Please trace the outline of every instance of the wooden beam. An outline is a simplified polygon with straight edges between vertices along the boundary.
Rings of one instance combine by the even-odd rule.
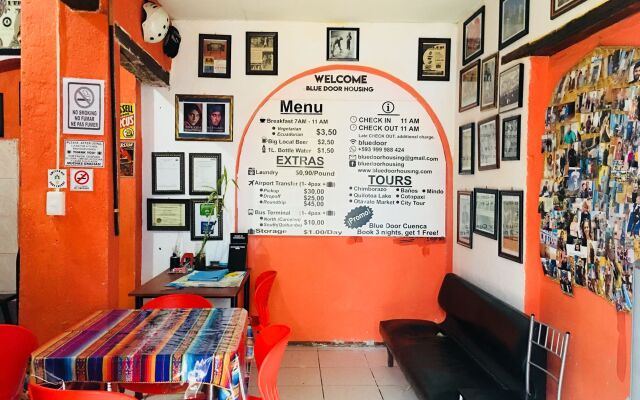
[[[142,82],[152,86],[169,87],[170,74],[150,55],[143,49],[119,26],[115,24],[115,35],[120,45],[121,65],[137,77]]]
[[[100,0],[60,0],[66,5],[73,10],[80,11],[97,11],[99,8]]]
[[[640,1],[636,0],[610,0],[589,11],[585,14],[571,21],[562,27],[554,31],[535,41],[525,44],[513,51],[505,55],[501,59],[501,63],[504,64],[522,58],[532,56],[551,56],[581,41],[605,28],[614,24],[636,13],[640,12]]]

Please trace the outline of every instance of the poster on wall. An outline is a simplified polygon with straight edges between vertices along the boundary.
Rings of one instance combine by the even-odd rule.
[[[20,54],[21,42],[21,0],[0,0],[0,55],[16,55]]]
[[[104,132],[104,80],[83,79],[75,78],[63,78],[63,133],[69,134],[102,135]]]
[[[131,140],[136,138],[135,124],[136,126],[135,113],[135,103],[120,103],[120,118],[119,125],[120,139]]]
[[[121,177],[133,177],[135,171],[134,167],[135,155],[135,142],[122,141],[124,142],[120,142],[119,163],[120,167],[119,169]]]
[[[345,70],[337,68],[301,76],[269,97],[248,125],[239,157],[238,229],[260,235],[348,236],[445,237],[445,216],[447,163],[438,131],[428,112],[416,99],[417,94],[408,91],[393,80],[368,69]]]

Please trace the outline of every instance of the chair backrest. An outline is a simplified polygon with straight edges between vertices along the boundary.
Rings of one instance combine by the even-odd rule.
[[[536,320],[534,315],[531,315],[530,320],[529,339],[527,355],[526,376],[526,386],[527,394],[531,394],[531,377],[532,367],[544,373],[556,382],[556,396],[557,400],[561,399],[562,386],[566,361],[567,352],[570,336],[570,332],[563,333],[547,325]],[[557,373],[552,372],[543,365],[538,364],[532,354],[536,348],[541,349],[551,356],[556,358],[556,362],[549,362],[548,365],[557,365]]]
[[[22,391],[28,361],[30,355],[37,347],[37,340],[34,334],[27,329],[20,326],[0,324],[0,359],[0,399],[12,399],[17,398],[18,394]]]
[[[279,400],[277,385],[278,374],[281,363],[291,332],[290,326],[274,324],[264,328],[256,338],[255,351],[256,363],[258,367],[258,386],[262,400]]]
[[[215,307],[207,299],[201,296],[192,294],[172,294],[158,297],[151,300],[142,306],[142,309],[176,308],[210,308]]]
[[[259,323],[262,328],[269,324],[270,318],[268,304],[271,289],[277,274],[277,271],[266,271],[260,274],[256,280],[255,303],[256,309],[258,313]]]
[[[118,393],[102,391],[69,390],[63,390],[48,388],[42,386],[30,384],[29,387],[30,400],[131,400],[136,398],[130,396]]]

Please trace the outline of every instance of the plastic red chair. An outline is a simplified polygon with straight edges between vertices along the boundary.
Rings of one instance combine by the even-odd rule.
[[[258,315],[252,317],[251,321],[254,332],[258,333],[265,327],[269,325],[270,318],[268,304],[270,293],[278,271],[266,271],[260,274],[256,280],[256,288],[254,296],[255,305]]]
[[[10,400],[17,399],[22,392],[27,365],[30,355],[37,347],[37,340],[34,334],[27,329],[20,326],[0,324],[0,399],[6,399]]]
[[[256,338],[255,347],[255,357],[258,368],[258,388],[262,397],[249,396],[249,400],[279,400],[277,384],[278,373],[291,332],[290,326],[275,324],[265,327],[262,331]]]
[[[48,388],[42,386],[29,384],[29,394],[31,400],[130,400],[135,398],[122,394],[113,392],[99,391],[69,390],[63,390]]]

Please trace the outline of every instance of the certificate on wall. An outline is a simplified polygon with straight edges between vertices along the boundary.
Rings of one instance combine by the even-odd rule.
[[[223,240],[222,214],[222,210],[218,210],[217,216],[215,216],[213,205],[207,202],[207,199],[192,199],[191,202],[192,206],[191,213],[191,240],[203,240],[205,235],[208,235],[208,240]]]
[[[194,195],[200,194],[209,195],[214,189],[220,194],[220,188],[219,181],[221,174],[221,153],[191,153],[189,156],[190,176],[189,183],[189,194]]]
[[[190,228],[189,224],[190,220],[190,203],[189,199],[147,199],[147,230],[154,230],[177,231],[188,231]]]
[[[184,194],[184,153],[152,152],[152,194]]]

